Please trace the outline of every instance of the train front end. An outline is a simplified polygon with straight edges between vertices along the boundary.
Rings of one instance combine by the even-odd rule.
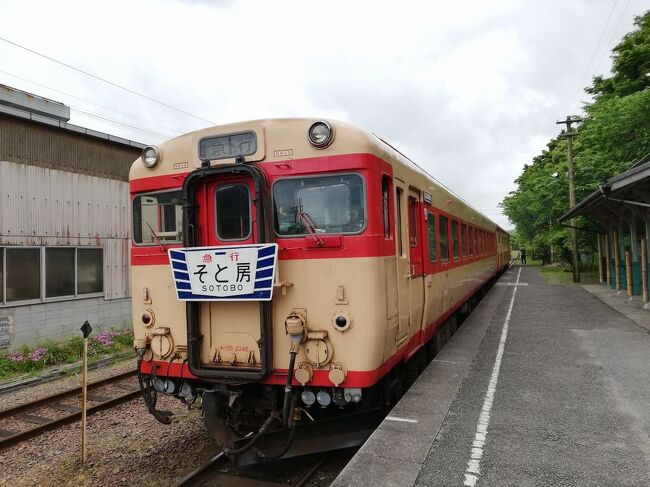
[[[380,208],[388,205],[386,182],[391,176],[391,168],[373,153],[369,136],[354,128],[322,121],[294,119],[252,122],[205,129],[144,150],[131,169],[133,220],[132,269],[133,322],[141,385],[148,410],[161,421],[170,422],[171,414],[156,407],[156,395],[166,392],[191,405],[200,398],[205,424],[227,452],[243,463],[327,449],[328,436],[335,448],[347,433],[350,445],[361,443],[373,427],[367,411],[379,411],[382,400],[378,383],[384,358],[395,351],[386,349],[387,306],[386,274],[395,268],[395,246]],[[319,430],[318,441],[305,432]]]

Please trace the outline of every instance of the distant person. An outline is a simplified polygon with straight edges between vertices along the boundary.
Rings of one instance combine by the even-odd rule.
[[[520,249],[520,256],[521,264],[524,265],[527,263],[526,258],[526,251],[525,247],[522,246]]]

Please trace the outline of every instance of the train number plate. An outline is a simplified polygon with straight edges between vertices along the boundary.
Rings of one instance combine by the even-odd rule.
[[[178,299],[188,301],[264,301],[272,299],[273,286],[277,256],[277,244],[259,244],[253,245],[183,248],[169,249],[169,257]]]

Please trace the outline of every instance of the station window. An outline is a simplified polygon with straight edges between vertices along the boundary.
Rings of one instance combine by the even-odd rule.
[[[97,248],[77,248],[77,295],[103,292],[103,249]]]
[[[459,257],[459,253],[458,230],[458,222],[452,219],[451,224],[451,233],[452,241],[453,259],[457,261]]]
[[[103,248],[49,247],[8,247],[0,250],[0,305],[18,302],[81,297],[90,294],[103,292]],[[44,297],[40,289],[45,291]]]
[[[216,215],[216,226],[218,238],[222,240],[243,240],[249,237],[251,230],[250,190],[246,184],[232,184],[225,186],[219,187],[215,193]]]
[[[389,204],[390,186],[390,177],[385,175],[382,178],[382,215],[384,235],[385,238],[390,238],[391,234],[390,223],[390,208]]]
[[[437,260],[437,253],[436,230],[435,214],[427,212],[427,225],[428,247],[428,254],[430,263],[435,263]]]
[[[417,200],[413,197],[408,197],[408,219],[409,243],[410,247],[416,247],[418,239],[417,230]]]
[[[463,257],[467,257],[467,226],[464,222],[461,225],[461,243],[462,255]]]
[[[137,195],[133,200],[133,240],[136,244],[147,245],[153,245],[179,243],[182,241],[182,191],[168,191]]]
[[[64,247],[58,248],[54,247],[45,249],[45,293],[46,297],[50,297],[75,296],[75,248],[68,248]]]
[[[40,299],[41,265],[40,248],[26,247],[24,248],[6,248],[6,301],[20,301]]]
[[[449,259],[448,233],[448,219],[443,216],[439,216],[440,227],[439,232],[440,236],[441,258],[442,262],[447,262]]]

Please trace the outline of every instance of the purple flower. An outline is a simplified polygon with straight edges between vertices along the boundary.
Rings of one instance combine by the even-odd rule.
[[[24,361],[24,357],[22,353],[18,352],[11,352],[9,355],[9,359],[13,361],[14,362],[22,362]]]
[[[48,350],[45,348],[38,348],[34,350],[33,350],[30,356],[30,359],[35,362],[40,361],[42,357]]]

